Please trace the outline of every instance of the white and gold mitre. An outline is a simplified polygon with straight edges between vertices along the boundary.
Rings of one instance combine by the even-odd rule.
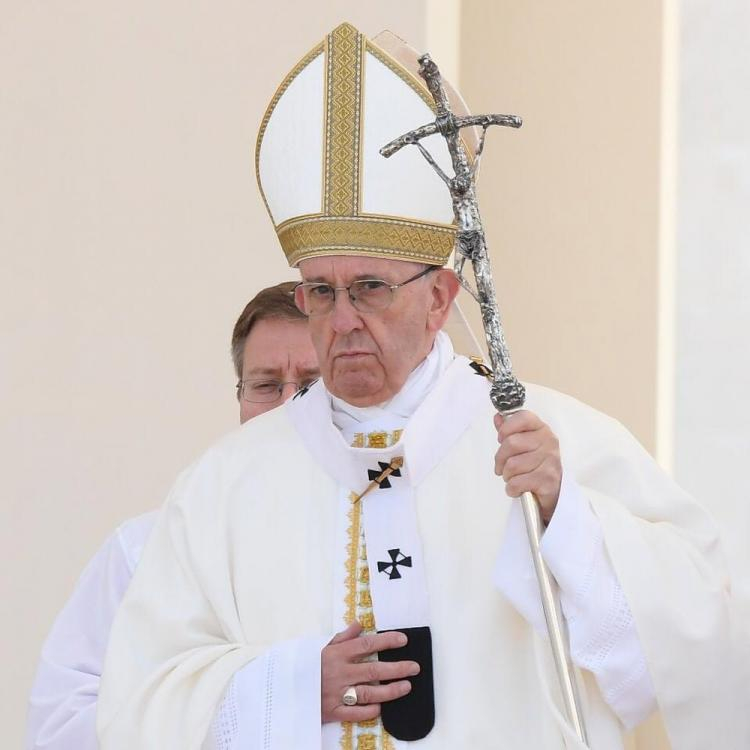
[[[262,121],[256,147],[256,171],[261,192],[290,266],[306,258],[330,255],[363,255],[444,265],[453,249],[456,231],[449,190],[415,148],[405,148],[387,160],[378,149],[407,131],[435,120],[435,104],[423,81],[384,49],[387,45],[404,61],[417,63],[415,53],[399,54],[389,34],[381,44],[367,38],[347,22],[337,27],[289,72],[271,101]],[[445,173],[451,174],[450,157],[443,138],[437,134],[422,141]]]

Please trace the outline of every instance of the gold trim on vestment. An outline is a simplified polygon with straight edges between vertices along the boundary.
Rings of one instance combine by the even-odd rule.
[[[355,433],[353,439],[351,447],[358,448],[383,448],[392,447],[400,440],[403,433],[403,429],[397,429],[391,432]],[[385,441],[381,436],[385,435]],[[377,441],[378,445],[374,445]]]
[[[349,497],[351,504],[348,513],[349,524],[347,531],[344,624],[347,626],[357,618],[366,632],[376,632],[376,626],[371,599],[369,573],[365,538],[361,523],[362,505],[358,500],[363,496],[351,491]],[[394,750],[392,739],[378,719],[355,723],[342,721],[342,732],[340,744],[342,750]],[[385,442],[386,446],[394,445],[401,437],[403,430],[397,430],[390,432],[355,433],[353,447],[362,447],[366,444]],[[398,458],[392,460],[391,464],[401,466]],[[379,737],[381,741],[380,747],[378,743]]]
[[[371,595],[369,590],[364,590],[359,592],[358,603],[361,608],[368,609],[373,607],[372,602]]]
[[[290,266],[294,267],[307,258],[346,254],[421,262],[433,265],[444,265],[453,250],[457,228],[450,224],[437,224],[393,217],[369,215],[361,216],[322,217],[312,215],[289,220],[277,227],[278,236]]]
[[[360,530],[361,512],[362,507],[355,492],[351,492],[350,496],[351,504],[348,514],[349,520],[347,548],[346,577],[345,620],[345,625],[349,625],[356,618],[357,570],[358,551]]]
[[[367,448],[382,449],[387,448],[387,441],[388,433],[384,431],[380,432],[372,432],[367,435]]]

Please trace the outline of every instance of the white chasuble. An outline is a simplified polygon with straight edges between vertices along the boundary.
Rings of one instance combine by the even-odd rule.
[[[114,624],[102,684],[98,722],[101,750],[199,750],[233,675],[258,663],[283,672],[285,665],[267,657],[289,642],[298,653],[314,654],[355,616],[372,628],[429,626],[432,643],[435,720],[427,736],[412,743],[389,738],[380,726],[320,725],[320,685],[308,677],[304,691],[295,676],[316,674],[292,663],[284,699],[264,695],[254,747],[273,750],[414,748],[444,750],[460,747],[554,750],[580,747],[561,727],[558,693],[547,642],[493,582],[498,551],[508,525],[511,504],[492,462],[497,445],[487,382],[460,356],[449,365],[398,435],[389,424],[379,426],[385,435],[361,439],[362,447],[352,447],[332,421],[330,396],[320,382],[282,408],[260,416],[220,442],[179,479],[160,518]],[[631,611],[657,700],[675,749],[705,750],[718,735],[727,749],[749,746],[748,721],[740,707],[725,575],[714,527],[701,508],[675,487],[621,426],[572,399],[532,385],[527,406],[549,424],[560,440],[564,472],[596,519],[605,552]],[[597,678],[585,668],[579,671],[592,749],[615,750],[624,747],[625,728],[604,698]],[[582,611],[568,622],[572,630],[585,618],[586,587],[575,585]],[[385,467],[399,468],[382,484],[362,494]],[[561,566],[562,579],[578,580]]]

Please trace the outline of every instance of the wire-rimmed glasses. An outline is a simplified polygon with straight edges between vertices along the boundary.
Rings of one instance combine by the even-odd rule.
[[[283,396],[283,390],[286,385],[294,385],[297,391],[311,384],[314,380],[306,380],[300,383],[293,381],[281,381],[277,379],[269,378],[252,379],[240,380],[236,385],[238,399],[241,398],[246,401],[253,403],[272,403],[277,401]]]
[[[391,303],[396,290],[414,281],[439,268],[439,266],[430,266],[415,275],[400,283],[392,284],[382,279],[359,279],[344,287],[336,287],[323,282],[301,282],[294,287],[293,291],[295,303],[300,311],[307,316],[323,315],[332,311],[335,305],[336,292],[346,291],[351,303],[359,312],[370,313],[385,310]]]

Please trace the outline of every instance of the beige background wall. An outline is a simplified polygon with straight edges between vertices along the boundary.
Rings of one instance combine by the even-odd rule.
[[[508,111],[525,117],[522,129],[492,132],[483,165],[480,197],[487,231],[495,256],[496,276],[505,313],[507,332],[516,368],[525,379],[550,384],[618,417],[652,450],[655,446],[656,358],[660,164],[661,3],[604,3],[588,0],[571,3],[527,3],[466,1],[462,18],[461,71],[463,92],[474,111]]]
[[[251,156],[258,121],[282,74],[336,23],[349,19],[370,35],[387,26],[457,71],[472,109],[514,112],[525,116],[523,130],[491,133],[484,166],[482,200],[510,342],[519,375],[572,393],[621,418],[651,448],[655,443],[657,280],[660,171],[661,4],[518,3],[486,1],[344,3],[159,2],[104,3],[87,0],[62,4],[6,0],[0,34],[0,449],[3,458],[1,640],[6,645],[0,702],[3,747],[20,746],[27,694],[41,641],[86,561],[119,521],[160,504],[175,474],[237,420],[228,347],[231,326],[245,302],[257,289],[288,275],[256,191]],[[450,31],[449,19],[460,18],[460,32]]]

